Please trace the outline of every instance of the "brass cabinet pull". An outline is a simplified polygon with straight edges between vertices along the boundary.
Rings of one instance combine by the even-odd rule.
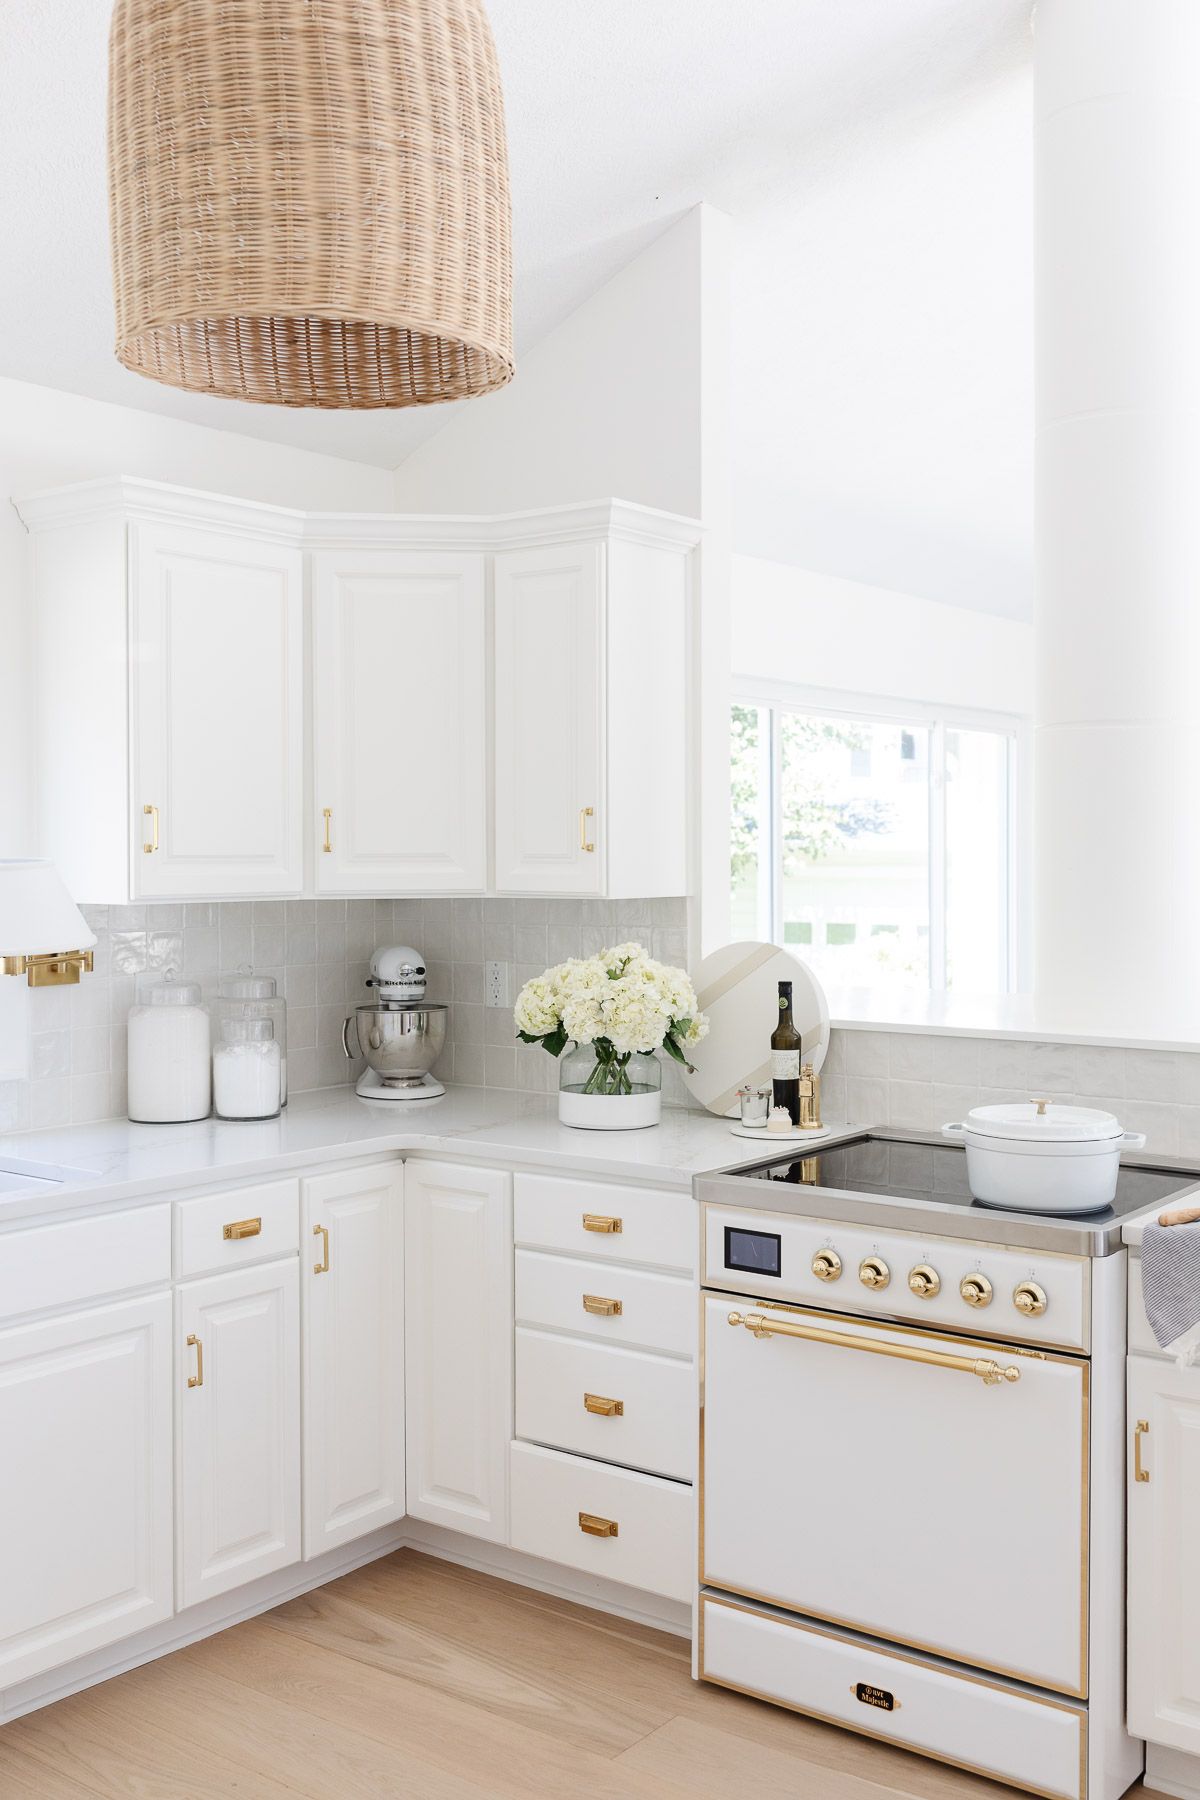
[[[1150,1471],[1143,1466],[1142,1459],[1142,1441],[1144,1437],[1148,1436],[1150,1429],[1149,1421],[1140,1418],[1136,1423],[1134,1435],[1134,1477],[1136,1483],[1149,1483],[1151,1478]]]
[[[262,1227],[261,1217],[254,1217],[226,1223],[223,1228],[223,1239],[236,1241],[251,1238],[261,1234]]]
[[[619,1534],[618,1521],[580,1511],[578,1517],[580,1530],[585,1534],[604,1538],[616,1538]]]
[[[143,816],[151,818],[151,838],[149,842],[144,842],[142,847],[145,854],[152,854],[158,851],[160,847],[159,828],[159,811],[157,805],[145,804],[143,808]]]
[[[589,1314],[597,1316],[612,1317],[621,1315],[623,1310],[622,1300],[589,1294],[582,1295],[583,1309]]]
[[[922,1347],[911,1347],[865,1338],[816,1326],[801,1325],[789,1320],[769,1318],[760,1313],[730,1312],[727,1322],[732,1326],[744,1326],[757,1338],[785,1336],[888,1357],[920,1363],[975,1375],[987,1385],[1019,1382],[1021,1371],[1012,1365],[1005,1367],[995,1362]]]
[[[201,1339],[196,1334],[188,1334],[186,1341],[188,1347],[194,1347],[196,1351],[196,1374],[187,1378],[187,1388],[192,1389],[202,1387],[204,1383],[203,1358],[203,1348]]]
[[[585,853],[595,853],[595,843],[589,840],[587,821],[594,817],[594,809],[590,806],[580,808],[579,817],[580,850]]]
[[[320,1236],[323,1241],[323,1251],[322,1260],[313,1264],[313,1274],[329,1272],[330,1265],[329,1260],[329,1233],[327,1228],[318,1224],[313,1227],[313,1237]]]
[[[584,1409],[591,1414],[604,1417],[618,1417],[624,1415],[624,1403],[620,1400],[585,1392],[583,1397]]]
[[[324,823],[324,830],[323,853],[332,854],[331,827],[332,808],[323,808],[322,812]]]
[[[586,1212],[582,1217],[582,1225],[586,1231],[603,1234],[620,1234],[622,1230],[622,1220],[618,1217],[591,1214]]]

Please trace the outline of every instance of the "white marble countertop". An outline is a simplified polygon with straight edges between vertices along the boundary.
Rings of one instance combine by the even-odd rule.
[[[629,1132],[582,1131],[558,1125],[555,1097],[473,1088],[451,1088],[443,1098],[425,1102],[366,1102],[347,1087],[297,1094],[280,1118],[261,1122],[206,1121],[176,1125],[135,1124],[124,1120],[0,1137],[0,1226],[31,1218],[42,1220],[96,1205],[213,1186],[233,1180],[263,1180],[288,1171],[382,1153],[438,1155],[510,1167],[539,1168],[687,1190],[697,1173],[750,1164],[762,1158],[764,1144],[732,1136],[725,1120],[666,1106],[659,1127]],[[1,1172],[20,1163],[53,1165],[66,1173],[59,1183],[15,1180]]]

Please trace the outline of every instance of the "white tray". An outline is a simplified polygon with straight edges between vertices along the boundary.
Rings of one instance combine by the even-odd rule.
[[[842,1128],[830,1125],[824,1126],[819,1130],[807,1130],[793,1129],[786,1132],[772,1132],[763,1127],[746,1127],[738,1120],[730,1123],[729,1127],[731,1134],[737,1137],[773,1145],[785,1145],[801,1142],[811,1144],[821,1142]]]

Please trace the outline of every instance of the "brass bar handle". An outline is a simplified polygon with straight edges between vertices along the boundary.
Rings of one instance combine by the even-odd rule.
[[[580,809],[579,818],[580,851],[591,854],[595,852],[595,843],[589,840],[588,829],[588,820],[594,817],[594,808],[589,805]]]
[[[1149,1421],[1140,1418],[1136,1423],[1134,1435],[1134,1478],[1136,1483],[1149,1483],[1151,1478],[1150,1471],[1142,1465],[1142,1441],[1144,1437],[1148,1436],[1150,1429]]]
[[[262,1217],[254,1217],[227,1223],[223,1226],[223,1239],[238,1241],[251,1238],[261,1234],[262,1226]]]
[[[143,816],[151,818],[151,838],[149,842],[144,842],[142,847],[144,853],[148,855],[159,851],[160,845],[159,822],[159,810],[156,805],[145,804],[143,808]]]
[[[613,1317],[621,1315],[623,1310],[623,1302],[618,1299],[584,1293],[582,1297],[583,1309],[590,1315],[606,1317]]]
[[[323,1241],[323,1249],[322,1260],[313,1264],[313,1273],[318,1274],[329,1272],[330,1265],[329,1260],[329,1230],[318,1224],[313,1227],[313,1237],[320,1236]]]
[[[590,1414],[605,1417],[619,1417],[624,1415],[624,1403],[620,1400],[585,1392],[583,1397],[584,1409]]]
[[[323,854],[332,854],[331,827],[332,809],[327,807],[322,810],[324,825]]]
[[[1022,1372],[1013,1365],[1003,1366],[989,1359],[975,1358],[923,1347],[910,1347],[863,1338],[821,1327],[801,1325],[789,1320],[767,1318],[763,1314],[730,1312],[727,1322],[732,1326],[744,1326],[757,1338],[784,1336],[972,1374],[988,1385],[1019,1382]]]
[[[196,1375],[188,1377],[187,1383],[188,1390],[204,1386],[203,1349],[201,1338],[194,1334],[188,1334],[186,1341],[188,1348],[194,1347],[196,1352]]]
[[[584,1213],[582,1217],[582,1225],[586,1231],[603,1234],[621,1234],[622,1228],[622,1218]]]
[[[616,1538],[619,1534],[618,1521],[580,1511],[578,1515],[579,1528],[584,1534],[604,1538]]]

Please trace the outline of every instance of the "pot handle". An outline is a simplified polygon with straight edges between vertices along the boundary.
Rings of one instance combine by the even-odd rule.
[[[351,1015],[344,1018],[342,1029],[342,1045],[346,1059],[353,1061],[356,1053],[351,1050],[349,1042],[349,1031],[352,1024],[357,1025],[356,1015]]]
[[[941,1136],[956,1140],[964,1139],[966,1132],[965,1123],[949,1123],[941,1126]]]
[[[1138,1150],[1144,1148],[1147,1141],[1146,1133],[1132,1132],[1127,1131],[1122,1133],[1119,1143],[1122,1150]]]

